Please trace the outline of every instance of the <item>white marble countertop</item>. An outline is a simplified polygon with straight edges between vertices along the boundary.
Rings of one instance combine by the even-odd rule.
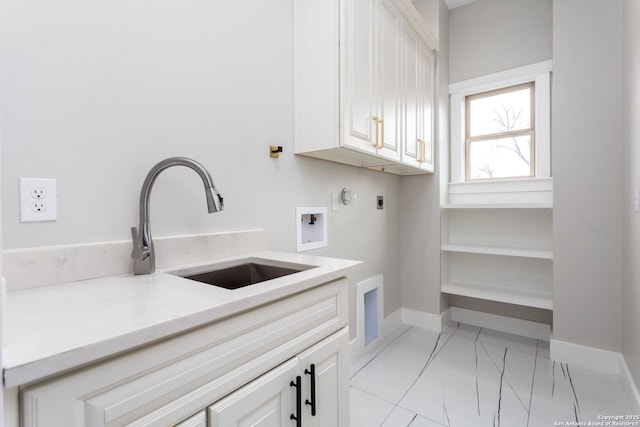
[[[13,387],[42,379],[190,329],[256,306],[276,300],[344,276],[361,263],[357,261],[277,252],[259,252],[246,255],[162,269],[151,275],[120,275],[11,292],[7,292],[7,339],[3,355],[5,387]],[[304,271],[235,290],[228,290],[165,273],[169,271],[228,262],[248,257],[271,260],[277,263],[294,263],[316,266]]]

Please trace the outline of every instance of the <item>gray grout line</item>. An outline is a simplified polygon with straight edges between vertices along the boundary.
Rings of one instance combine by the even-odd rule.
[[[475,378],[476,392],[477,404],[478,416],[480,416],[480,405],[479,390],[478,367],[478,353],[477,349],[478,341],[482,328],[480,328],[474,342],[475,362]]]
[[[435,359],[453,336],[464,339],[473,339],[463,336],[454,335],[461,326],[461,322],[456,322],[456,328],[450,333],[440,332],[430,355],[421,371],[397,403],[390,402],[384,399],[382,399],[356,387],[349,386],[368,394],[395,406],[388,415],[383,419],[381,426],[383,425],[396,408],[400,408],[406,410],[411,413],[413,412],[399,405],[400,401],[405,397],[418,380],[424,373],[426,369]],[[410,326],[396,337],[375,351],[375,355],[349,377],[350,381],[374,360],[383,352],[402,337],[415,326]],[[479,338],[484,328],[480,327],[474,340],[480,344],[484,351],[492,362],[502,377],[504,374],[489,355],[486,348],[484,348],[484,344]],[[535,374],[535,366],[539,344],[539,340],[536,340],[536,349],[534,355],[534,376]],[[526,410],[525,404],[519,398],[513,387],[507,379],[507,384],[514,392]],[[438,350],[438,345],[443,334],[448,336],[442,345]],[[489,343],[492,345],[503,347],[502,345]],[[504,346],[506,351],[509,346]],[[525,353],[524,351],[514,350]],[[531,394],[530,402],[532,398]],[[366,355],[361,356],[365,357]],[[529,405],[530,412],[530,403]]]
[[[498,427],[500,427],[501,421],[501,412],[502,396],[502,392],[504,379],[504,375],[506,368],[506,359],[508,347],[505,347],[503,359],[503,363],[500,380],[499,396],[498,401],[498,409],[497,413]]]
[[[579,383],[577,388],[572,377],[575,376],[580,380],[577,375],[571,373],[568,364],[562,363],[558,364],[545,355],[548,350],[545,346],[545,342],[541,340],[535,340],[535,347],[531,344],[528,351],[523,351],[520,346],[516,349],[509,346],[508,342],[503,343],[483,342],[481,336],[483,332],[482,328],[475,333],[475,337],[471,334],[469,334],[467,329],[461,329],[462,324],[453,322],[447,327],[446,332],[441,332],[436,339],[431,351],[427,355],[428,347],[423,351],[422,356],[429,355],[425,362],[422,358],[424,364],[420,372],[397,402],[388,401],[350,384],[349,387],[388,404],[391,408],[382,421],[381,427],[391,419],[391,415],[395,413],[408,422],[407,427],[410,427],[417,424],[422,420],[424,416],[415,412],[415,410],[409,409],[400,404],[415,386],[418,381],[425,373],[428,367],[432,366],[431,372],[438,364],[431,366],[437,357],[441,362],[443,356],[438,358],[440,353],[454,336],[474,342],[476,357],[476,395],[478,407],[478,416],[482,409],[479,404],[479,366],[481,361],[484,367],[484,355],[488,358],[490,370],[492,365],[500,376],[500,387],[497,411],[493,413],[493,423],[498,426],[503,422],[507,423],[507,412],[501,413],[505,410],[511,407],[511,400],[509,400],[509,405],[505,406],[507,402],[506,398],[511,396],[509,389],[513,390],[515,397],[519,400],[526,412],[526,422],[522,425],[526,427],[538,427],[531,424],[532,420],[531,415],[534,414],[533,423],[536,417],[541,415],[540,396],[542,392],[544,400],[550,391],[552,400],[561,394],[564,399],[565,393],[568,400],[567,415],[569,419],[574,418],[576,422],[581,422],[581,418],[586,415],[588,404],[582,409],[580,405],[585,403],[578,400],[578,390],[581,390]],[[519,396],[514,387],[517,383],[512,384],[508,374],[511,372],[512,362],[506,363],[507,358],[511,359],[513,352],[508,354],[508,350],[512,350],[518,353],[528,353],[531,355],[533,350],[533,368],[531,372],[530,395],[527,403],[525,395]],[[360,363],[364,363],[350,378],[350,380],[381,355],[395,345],[398,345],[398,341],[414,328],[410,326],[403,330],[401,329],[387,341],[381,341],[378,347],[371,349],[365,359],[361,359],[358,363],[353,363],[352,366],[357,367]],[[443,400],[442,416],[443,418],[437,421],[429,417],[424,417],[432,422],[442,425],[450,424],[448,409]],[[499,361],[494,359],[491,355],[494,351],[489,352],[490,347],[503,347],[504,351],[502,355],[502,369],[499,365]],[[518,371],[524,383],[528,377],[525,372]],[[551,384],[547,384],[544,375],[551,373]],[[537,388],[538,390],[536,397],[536,408],[532,407],[534,394]],[[573,397],[573,414],[569,416],[571,397]],[[551,362],[550,372],[545,374],[547,362]],[[536,364],[539,357],[542,358],[540,367]],[[526,382],[521,394],[526,393]],[[531,368],[531,364],[527,362],[527,371]],[[464,332],[462,337],[454,334]],[[537,374],[539,382],[534,381]],[[469,408],[473,415],[473,406]],[[473,368],[473,360],[470,360],[471,366]],[[508,364],[511,370],[506,370]],[[561,388],[556,391],[556,385]],[[531,411],[536,409],[535,414]],[[519,345],[519,341],[514,342]],[[477,348],[478,343],[481,348]],[[467,403],[473,404],[473,401]],[[508,391],[509,395],[505,395]]]
[[[554,397],[555,389],[555,369],[556,363],[554,360],[552,363],[552,386],[551,395],[552,399]]]
[[[425,365],[419,374],[406,391],[397,403],[394,404],[394,408],[385,418],[382,422],[381,427],[391,414],[396,408],[400,408],[412,413],[414,412],[406,409],[399,405],[402,400],[415,384],[422,375],[431,362],[434,360],[451,338],[455,332],[459,327],[461,323],[457,322],[457,326],[453,333],[449,334],[443,332],[439,333],[438,337],[434,346]],[[444,343],[436,353],[436,351],[442,335],[449,335],[449,336]],[[403,335],[409,330],[414,327],[410,327],[404,332],[392,341],[394,342]],[[382,352],[378,352],[374,358],[378,356]],[[416,413],[415,416],[411,422],[417,417]],[[369,364],[372,361],[369,361],[365,366]]]
[[[349,380],[352,380],[354,377],[374,360],[385,350],[399,339],[404,335],[410,330],[414,328],[411,326],[385,345],[380,345],[379,351],[376,351],[373,357],[369,360],[361,367],[349,377]],[[366,355],[360,356],[365,358]]]
[[[426,369],[435,358],[442,350],[451,338],[454,335],[450,335],[444,343],[436,353],[436,350],[439,342],[442,335],[448,335],[441,332],[439,334],[433,349],[425,365],[419,374],[405,392],[399,400],[396,406],[402,401],[417,382],[424,373]]]
[[[394,406],[394,409],[396,405],[394,403],[387,400],[378,396],[372,394],[360,388],[350,385],[349,387],[359,391],[375,398],[382,401]]]
[[[567,375],[573,392],[574,400],[574,410],[576,418],[576,422],[577,422],[581,421],[579,419],[580,407],[575,388],[570,373],[568,364],[565,364],[567,368]]]
[[[536,354],[534,360],[533,376],[532,379],[530,395],[528,412],[527,415],[527,422],[526,427],[529,427],[530,418],[532,407],[532,403],[534,388],[537,363],[539,345],[540,341],[538,339],[536,347]]]

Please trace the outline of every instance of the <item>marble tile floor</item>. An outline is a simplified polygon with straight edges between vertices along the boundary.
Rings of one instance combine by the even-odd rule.
[[[351,427],[429,427],[433,426],[514,427],[540,427],[566,425],[589,425],[588,421],[597,422],[607,415],[631,415],[631,403],[624,393],[620,378],[549,360],[549,343],[472,326],[454,323],[440,334],[414,327],[403,326],[351,364],[350,389]]]

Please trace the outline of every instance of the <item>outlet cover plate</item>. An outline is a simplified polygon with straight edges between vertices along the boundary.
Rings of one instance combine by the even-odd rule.
[[[53,221],[57,221],[57,201],[56,180],[49,178],[28,178],[20,177],[20,218],[21,222],[30,222]]]

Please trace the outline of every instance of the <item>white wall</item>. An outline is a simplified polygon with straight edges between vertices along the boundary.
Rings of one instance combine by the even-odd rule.
[[[452,10],[449,15],[450,23],[450,81],[453,83],[550,59],[552,55],[552,0],[477,0],[472,3]]]
[[[633,209],[632,193],[640,187],[640,119],[640,67],[640,3],[636,0],[625,0],[623,5],[624,9],[624,123],[624,153],[623,222],[624,249],[623,256],[622,317],[622,352],[636,383],[640,385],[640,335],[638,328],[640,324],[640,260],[640,213],[635,213]]]
[[[315,254],[365,260],[365,267],[353,276],[351,283],[381,273],[385,275],[385,307],[388,314],[400,307],[398,246],[399,202],[399,177],[293,156],[292,0],[207,1],[119,0],[100,2],[25,0],[0,3],[0,70],[2,130],[2,236],[5,249],[130,239],[130,227],[137,224],[139,189],[148,170],[161,159],[178,155],[192,157],[207,166],[225,200],[225,212],[207,215],[201,181],[187,168],[170,168],[157,179],[152,195],[151,224],[154,237],[266,227],[273,250],[295,251],[295,206],[329,206],[330,194],[348,185],[358,193],[358,201],[336,213],[329,213],[329,247]],[[58,222],[49,223],[20,223],[18,213],[18,177],[56,177],[58,189]],[[268,145],[281,145],[285,148],[279,159],[268,158]],[[385,196],[385,210],[376,210],[376,194]]]
[[[554,185],[554,305],[553,336],[558,340],[615,351],[621,351],[621,337],[622,211],[623,200],[622,187],[622,112],[622,31],[623,17],[621,0],[555,0],[553,11],[553,59],[552,150]]]
[[[426,176],[410,176],[402,177],[400,187],[401,192],[400,233],[401,237],[400,254],[400,275],[402,294],[402,307],[432,314],[439,315],[443,309],[440,296],[440,212],[439,173]],[[448,141],[448,9],[442,0],[416,0],[414,4],[434,31],[439,32],[439,50],[437,58],[436,88],[439,104],[435,111],[435,159],[439,158],[439,140]],[[436,171],[441,167],[440,162],[436,159]]]
[[[6,290],[4,285],[0,285],[0,367],[4,366],[3,363],[4,334],[5,322],[4,318],[5,306]],[[4,414],[4,387],[0,387],[0,427],[3,426]],[[2,137],[0,132],[0,184],[1,182],[1,168],[2,150],[1,151],[2,144]],[[2,260],[0,256],[0,278],[3,276]],[[1,113],[0,116],[0,131],[2,126]],[[0,237],[0,251],[2,248],[2,242]],[[1,208],[0,210],[0,219],[1,217]],[[0,207],[2,203],[0,199]],[[0,96],[1,98],[1,91]]]
[[[621,350],[621,317],[620,313],[622,262],[622,8],[621,0],[557,0],[553,1],[523,0],[479,0],[450,12],[450,81],[454,82],[547,59],[553,59],[552,110],[552,174],[554,178],[554,292],[553,333],[555,339],[616,351]],[[513,43],[524,48],[515,50]]]

